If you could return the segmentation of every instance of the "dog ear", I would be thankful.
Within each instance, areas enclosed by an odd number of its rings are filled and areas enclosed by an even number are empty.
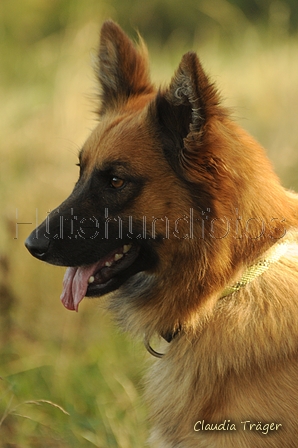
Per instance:
[[[119,26],[112,21],[106,21],[103,25],[101,31],[99,54],[98,58],[99,62],[98,71],[98,77],[102,88],[101,95],[101,105],[100,114],[104,114],[108,110],[114,109],[125,103],[129,97],[152,92],[153,87],[150,81],[147,57],[147,50],[141,38],[140,43],[137,49]]]
[[[219,113],[219,96],[214,86],[209,80],[202,67],[196,53],[192,52],[188,52],[183,57],[178,68],[167,89],[159,92],[155,100],[151,106],[150,114],[160,131],[159,133],[163,141],[163,148],[168,159],[177,166],[187,153],[188,141],[194,141],[199,145],[202,139],[206,123],[213,116]]]

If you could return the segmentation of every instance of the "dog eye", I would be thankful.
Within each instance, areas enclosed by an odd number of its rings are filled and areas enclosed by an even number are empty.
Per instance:
[[[110,182],[110,186],[115,189],[120,189],[124,187],[125,185],[125,181],[122,179],[118,177],[115,176],[111,178]]]

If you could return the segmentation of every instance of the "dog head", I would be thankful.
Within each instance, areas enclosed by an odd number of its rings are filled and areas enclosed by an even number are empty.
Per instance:
[[[251,138],[230,121],[224,108],[220,107],[218,93],[204,72],[196,54],[192,52],[185,54],[169,86],[162,90],[156,90],[149,78],[146,50],[143,42],[136,48],[124,33],[114,22],[108,21],[102,27],[99,53],[98,76],[101,86],[100,121],[79,153],[80,175],[72,193],[27,239],[26,246],[33,256],[47,262],[68,267],[64,280],[62,300],[67,309],[77,309],[84,296],[102,296],[116,291],[116,307],[123,309],[147,310],[147,322],[155,322],[161,334],[177,325],[177,315],[183,320],[208,297],[223,288],[243,260],[243,254],[252,259],[266,240],[264,232],[258,239],[259,225],[257,221],[249,223],[254,245],[248,249],[247,238],[243,238],[243,220],[237,219],[235,209],[248,219],[262,216],[272,237],[280,237],[280,227],[268,228],[268,220],[273,216],[265,194],[278,197],[280,187],[262,150]],[[275,204],[280,218],[285,216],[279,199]],[[264,182],[263,173],[265,169],[268,182]],[[262,184],[262,194],[258,196]]]

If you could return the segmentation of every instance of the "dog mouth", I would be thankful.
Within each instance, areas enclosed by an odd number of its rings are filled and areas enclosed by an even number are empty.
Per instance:
[[[88,265],[67,268],[63,281],[63,290],[60,298],[64,306],[69,310],[73,310],[78,311],[79,304],[85,296],[90,297],[99,297],[119,288],[125,281],[140,270],[138,260],[140,253],[140,246],[128,244],[122,246],[111,252],[106,256],[95,263]]]

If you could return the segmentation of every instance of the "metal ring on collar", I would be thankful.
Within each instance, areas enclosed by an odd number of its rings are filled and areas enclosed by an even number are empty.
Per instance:
[[[150,342],[146,335],[145,334],[143,342],[146,349],[151,355],[158,358],[161,358],[165,355],[156,351],[151,347]]]

